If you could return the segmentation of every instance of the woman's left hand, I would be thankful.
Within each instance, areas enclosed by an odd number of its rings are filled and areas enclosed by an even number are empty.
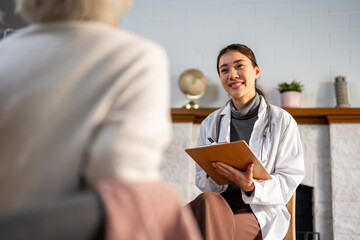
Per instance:
[[[253,175],[253,170],[254,164],[249,164],[245,172],[238,170],[227,164],[220,162],[212,162],[212,164],[216,172],[217,172],[236,184],[244,191],[246,192],[250,192],[254,190]]]

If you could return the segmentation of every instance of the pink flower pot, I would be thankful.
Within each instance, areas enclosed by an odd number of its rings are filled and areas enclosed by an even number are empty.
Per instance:
[[[286,108],[299,108],[301,104],[301,93],[296,91],[288,91],[281,93],[281,107]]]

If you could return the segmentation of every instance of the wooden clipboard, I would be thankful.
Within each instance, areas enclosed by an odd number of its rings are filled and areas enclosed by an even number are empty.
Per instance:
[[[249,163],[254,163],[253,177],[256,179],[262,179],[267,180],[272,179],[270,175],[257,158],[248,146],[245,141],[236,141],[236,142],[217,144],[210,145],[194,148],[184,149],[208,175],[219,185],[230,184],[234,184],[229,180],[215,171],[211,163],[217,161],[226,163],[240,170],[246,170]]]

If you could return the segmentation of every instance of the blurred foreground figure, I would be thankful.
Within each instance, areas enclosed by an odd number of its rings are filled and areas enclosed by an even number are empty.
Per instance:
[[[168,144],[170,128],[168,98],[168,62],[164,50],[152,42],[125,31],[116,29],[119,20],[130,4],[130,0],[16,0],[17,10],[30,25],[18,31],[0,42],[0,212],[24,209],[35,204],[45,203],[79,191],[85,185],[99,190],[104,201],[107,212],[106,232],[108,239],[198,239],[198,232],[187,209],[183,210],[177,193],[170,187],[160,181],[159,167],[163,151]]]

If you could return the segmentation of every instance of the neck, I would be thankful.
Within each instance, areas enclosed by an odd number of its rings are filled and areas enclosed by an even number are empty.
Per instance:
[[[245,99],[244,98],[238,99],[232,98],[232,100],[233,104],[237,111],[238,110],[239,110],[245,107],[246,106],[255,98],[256,94],[255,92],[254,95],[252,97]]]

